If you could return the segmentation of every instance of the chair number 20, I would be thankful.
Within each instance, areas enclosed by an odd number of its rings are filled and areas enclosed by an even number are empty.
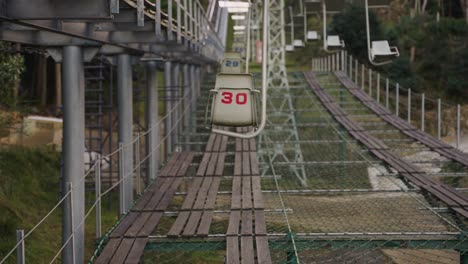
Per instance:
[[[237,93],[236,96],[236,104],[241,105],[243,105],[247,103],[247,94],[245,93]],[[229,92],[223,92],[222,95],[223,97],[221,101],[224,104],[231,104],[233,100],[232,101],[233,93]]]

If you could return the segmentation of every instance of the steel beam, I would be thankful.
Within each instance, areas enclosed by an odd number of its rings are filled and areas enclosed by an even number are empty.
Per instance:
[[[84,175],[84,165],[85,139],[84,90],[84,80],[83,57],[82,48],[77,46],[65,46],[63,50],[62,84],[63,106],[63,147],[62,151],[63,163],[62,175],[63,181],[63,190],[68,190],[70,185],[72,186],[72,192],[64,202],[64,209],[62,221],[62,243],[64,244],[69,240],[62,253],[62,263],[84,263],[84,225],[79,225],[84,218],[85,202],[85,186],[82,178]],[[74,233],[72,241],[68,238]]]
[[[189,73],[189,67],[191,67],[187,64],[183,64],[183,96],[184,100],[183,107],[183,130],[180,131],[182,131],[189,132],[190,126],[190,114],[192,111],[192,107],[191,103],[193,98],[193,92],[192,94],[190,83],[191,83],[190,79],[191,77]],[[184,140],[187,144],[190,140],[190,136],[186,136]],[[189,151],[190,149],[190,145],[185,145],[185,150]],[[189,108],[190,111],[186,110]]]
[[[172,114],[171,110],[173,105],[172,104],[172,94],[171,90],[172,76],[172,65],[171,61],[166,61],[164,65],[165,87],[165,93],[164,91],[165,99],[165,123],[164,121],[165,129],[165,154],[166,160],[172,152],[172,143],[171,132],[173,124],[172,123]]]
[[[133,146],[132,142],[133,126],[133,109],[132,76],[131,56],[128,54],[119,54],[118,57],[118,106],[119,128],[119,141],[122,145],[121,154],[123,154],[122,165],[120,163],[119,180],[121,180],[120,187],[122,196],[120,196],[122,208],[120,208],[120,212],[124,214],[128,212],[132,206],[133,200]]]
[[[150,61],[146,63],[146,107],[145,112],[146,120],[146,124],[148,132],[146,136],[146,152],[149,157],[147,161],[147,185],[155,180],[158,173],[159,161],[159,152],[160,148],[158,146],[159,142],[158,109],[158,92],[157,69],[157,61]]]

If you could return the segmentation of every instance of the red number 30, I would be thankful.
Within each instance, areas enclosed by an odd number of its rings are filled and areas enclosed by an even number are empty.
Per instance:
[[[247,94],[245,93],[240,93],[236,94],[236,104],[241,105],[243,105],[247,103]],[[231,104],[233,95],[231,92],[222,92],[223,99],[220,101],[224,104]]]

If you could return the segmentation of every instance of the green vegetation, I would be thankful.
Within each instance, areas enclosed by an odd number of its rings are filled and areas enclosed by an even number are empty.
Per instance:
[[[0,103],[0,107],[10,107],[16,104],[18,84],[21,75],[24,70],[24,59],[22,55],[10,53],[11,50],[13,50],[13,44],[5,42],[0,42]],[[2,124],[0,119],[0,125]]]
[[[461,101],[468,98],[468,94],[463,88],[468,86],[468,81],[466,77],[468,70],[466,63],[468,59],[468,28],[464,20],[447,17],[441,18],[439,22],[435,19],[435,15],[430,13],[420,14],[413,17],[404,14],[396,19],[389,16],[378,15],[372,11],[370,12],[371,40],[387,39],[393,45],[397,45],[402,55],[392,63],[378,69],[392,79],[407,87],[419,92],[424,91],[435,96],[444,96],[456,101]],[[329,27],[331,32],[339,34],[345,41],[348,51],[362,62],[367,61],[367,55],[365,27],[365,13],[363,5],[348,5],[342,13],[335,15]],[[391,9],[390,13],[395,12]]]
[[[15,241],[15,230],[20,229],[25,229],[25,232],[34,226],[54,204],[58,202],[59,194],[58,190],[59,182],[60,154],[48,148],[36,149],[29,149],[18,147],[0,148],[0,212],[0,256],[4,256],[14,245]],[[51,231],[48,235],[47,230],[55,229],[60,231],[60,225],[55,221],[47,221],[44,227],[40,229],[38,233],[32,237],[32,244],[27,243],[28,250],[27,259],[32,263],[38,263],[46,253],[52,253],[48,248],[51,244],[55,245],[56,241],[60,242],[60,232],[53,236]],[[52,217],[58,217],[56,214]]]

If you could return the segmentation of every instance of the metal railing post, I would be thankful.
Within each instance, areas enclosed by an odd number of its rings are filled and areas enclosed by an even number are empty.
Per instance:
[[[365,66],[364,64],[360,64],[362,65],[361,70],[361,89],[365,91]]]
[[[441,138],[441,101],[440,97],[437,101],[437,139],[440,140]]]
[[[19,243],[19,244],[16,250],[17,262],[17,264],[25,264],[25,249],[24,234],[24,230],[16,230],[16,242]],[[21,243],[18,242],[22,241],[21,242]]]
[[[399,83],[397,83],[396,86],[396,100],[395,98],[396,102],[395,111],[396,116],[399,116]]]
[[[460,132],[461,126],[460,128],[461,113],[460,104],[457,104],[457,112],[456,129],[456,147],[459,148],[460,146]]]
[[[135,154],[135,162],[137,167],[136,170],[136,181],[137,187],[136,185],[137,191],[137,195],[140,195],[141,193],[141,170],[140,151],[140,133],[138,133],[136,141]]]
[[[95,198],[97,203],[96,204],[96,238],[99,239],[102,235],[101,214],[101,168],[102,158],[99,158],[96,164],[95,171]]]
[[[408,92],[408,104],[407,102],[408,106],[407,115],[408,115],[407,117],[407,121],[410,125],[411,123],[411,90],[409,87]]]
[[[125,169],[124,160],[125,162],[124,153],[124,145],[121,141],[119,144],[119,195],[119,213],[122,217],[125,213],[125,194],[124,185],[125,179],[123,178],[127,175],[124,175]]]
[[[70,209],[71,228],[71,238],[72,246],[71,250],[72,258],[72,263],[75,264],[76,262],[76,254],[75,250],[76,246],[75,235],[75,224],[73,211],[74,205],[73,201],[74,199],[73,186],[72,182],[68,182],[68,188],[67,192],[70,192],[70,198],[69,200],[70,204],[69,204],[71,211]]]
[[[390,79],[386,78],[386,87],[385,85],[386,93],[385,97],[386,103],[386,109],[389,109],[389,80]]]
[[[358,70],[359,64],[357,59],[355,60],[355,64],[354,71],[355,81],[354,81],[357,86],[358,84]]]
[[[349,61],[349,73],[348,75],[352,81],[353,75],[353,59],[351,54],[348,59]]]
[[[369,68],[368,71],[368,81],[369,91],[369,95],[372,99],[372,69]]]
[[[425,95],[423,92],[422,94],[421,101],[422,99],[421,106],[421,130],[424,131],[425,131]]]
[[[378,73],[377,76],[377,84],[376,88],[377,90],[376,92],[377,102],[380,103],[380,73]]]

